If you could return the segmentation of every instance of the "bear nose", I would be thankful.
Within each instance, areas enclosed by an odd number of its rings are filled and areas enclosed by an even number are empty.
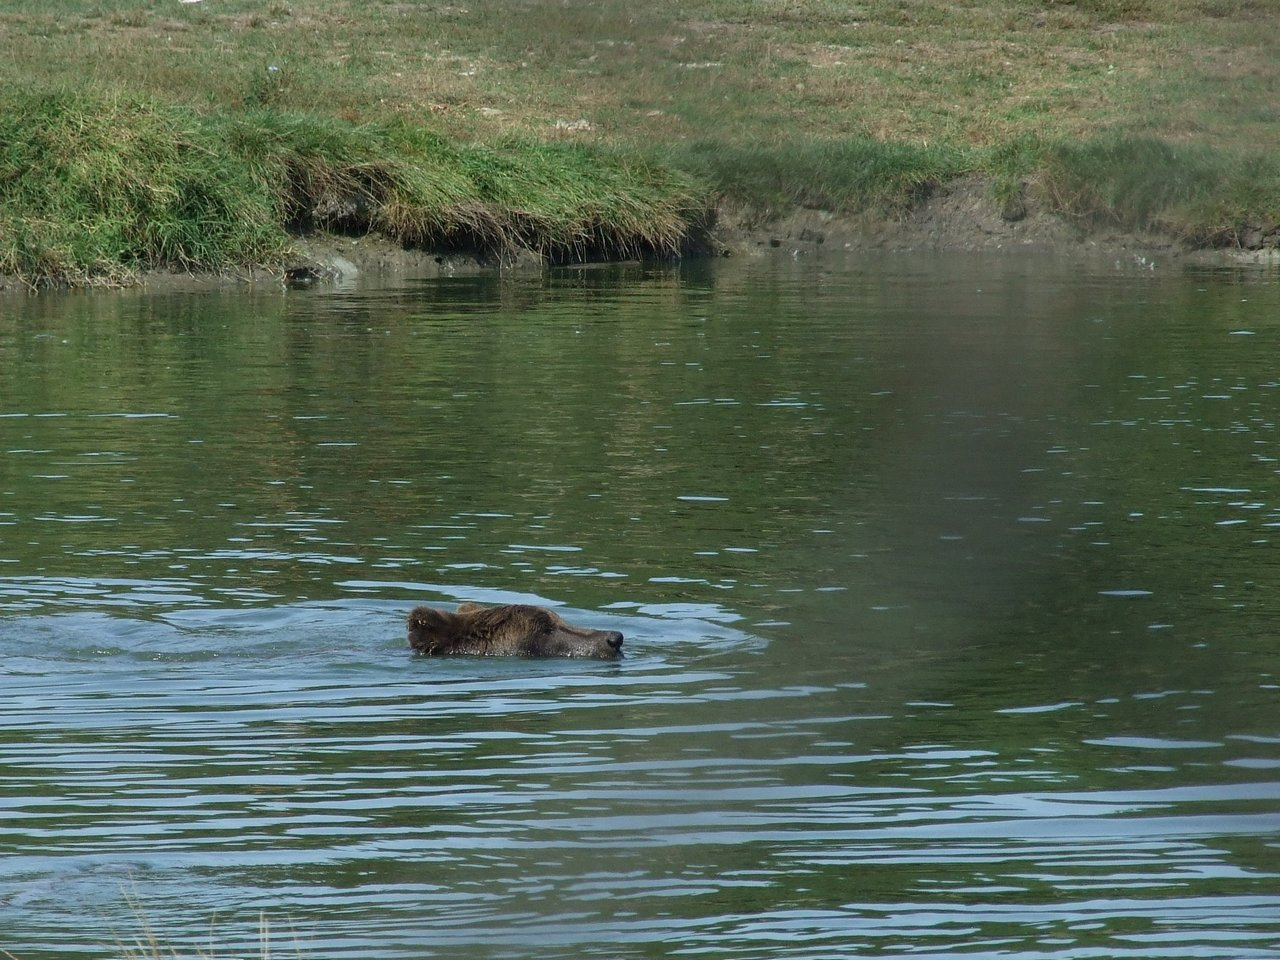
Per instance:
[[[619,632],[610,632],[607,641],[608,644],[612,649],[617,650],[621,649],[624,639],[623,634]]]

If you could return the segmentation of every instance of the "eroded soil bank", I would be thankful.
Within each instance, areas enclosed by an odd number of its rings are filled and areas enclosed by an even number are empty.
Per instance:
[[[987,178],[972,175],[943,186],[907,214],[894,218],[868,214],[840,214],[802,207],[778,214],[721,205],[714,228],[695,255],[739,257],[786,255],[796,257],[828,256],[857,251],[998,251],[1083,258],[1107,257],[1151,267],[1176,263],[1280,266],[1280,226],[1249,238],[1256,246],[1192,249],[1162,234],[1136,234],[1070,222],[1027,199],[1012,210],[996,202]],[[360,276],[403,276],[426,277],[477,274],[491,271],[542,269],[543,261],[533,253],[501,260],[485,252],[443,251],[409,248],[390,238],[374,233],[356,237],[314,232],[295,237],[295,252],[283,263],[215,273],[151,270],[138,276],[139,284],[151,290],[199,289],[250,284],[275,284],[296,287],[350,283]],[[18,280],[3,276],[0,287],[11,291],[28,289]]]
[[[722,209],[717,235],[727,253],[740,255],[768,249],[780,249],[799,256],[833,250],[876,250],[908,252],[925,250],[990,251],[1001,250],[1081,256],[1099,255],[1214,263],[1280,263],[1280,225],[1249,238],[1255,247],[1190,248],[1170,236],[1153,233],[1134,233],[1070,221],[1045,209],[1031,197],[1022,198],[1012,209],[995,201],[988,178],[973,175],[939,187],[926,200],[902,217],[842,216],[819,210],[798,209],[764,222],[744,211]]]
[[[1167,236],[1108,230],[1070,222],[1027,199],[1015,211],[1000,207],[985,177],[972,176],[944,185],[906,216],[846,215],[802,207],[778,215],[721,205],[705,256],[781,256],[808,257],[860,251],[995,251],[1076,257],[1111,257],[1156,268],[1161,264],[1188,263],[1280,265],[1280,229],[1259,236],[1262,242],[1256,248],[1232,247],[1192,249]],[[480,272],[498,269],[538,269],[543,265],[534,255],[501,264],[483,256],[408,249],[379,236],[352,237],[312,234],[297,239],[298,257],[289,265],[293,270],[314,272],[318,282],[339,282],[359,274],[432,276]],[[281,270],[257,275],[257,279],[283,279]],[[162,279],[152,274],[149,285]]]

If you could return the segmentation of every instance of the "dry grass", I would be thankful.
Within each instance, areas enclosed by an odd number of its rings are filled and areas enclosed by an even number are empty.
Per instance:
[[[130,899],[138,929],[136,934],[128,941],[117,938],[116,945],[119,960],[182,960],[187,957],[197,960],[219,960],[220,955],[216,951],[197,948],[182,950],[168,943],[158,934],[138,903]],[[259,917],[259,942],[257,956],[261,960],[269,960],[274,955],[272,951],[273,935],[268,917],[263,911]],[[293,956],[302,957],[301,951],[295,949]]]
[[[117,935],[115,944],[119,960],[181,960],[188,957],[194,960],[218,960],[223,955],[211,948],[207,949],[196,947],[181,949],[172,945],[157,931],[136,894],[128,893],[125,898],[134,919],[136,933],[127,940]],[[273,932],[270,921],[265,911],[260,911],[258,921],[258,944],[255,956],[262,960],[270,960],[274,955],[272,947],[278,937]],[[294,945],[290,955],[300,959],[303,955],[294,935]],[[210,944],[216,939],[215,932],[212,928],[209,933]]]
[[[212,948],[191,947],[181,948],[173,945],[157,930],[136,893],[126,891],[123,896],[133,918],[134,933],[130,936],[115,934],[114,949],[117,960],[182,960],[187,957],[193,960],[220,960],[223,954]],[[262,960],[270,960],[274,956],[273,947],[280,938],[273,930],[266,912],[260,911],[258,921],[258,945],[253,955]],[[296,934],[289,935],[293,947],[286,954],[300,960],[304,955]],[[0,947],[0,956],[9,960],[21,960],[21,958]],[[211,944],[217,939],[216,931],[211,928],[208,937]]]
[[[0,82],[58,84],[73,61],[79,76],[203,108],[266,98],[282,108],[326,111],[356,122],[396,115],[429,119],[444,131],[464,137],[564,132],[631,145],[710,134],[747,143],[802,135],[863,136],[919,144],[992,145],[1021,134],[1063,140],[1109,129],[1204,141],[1256,143],[1275,139],[1280,69],[1280,18],[1271,0],[992,0],[978,4],[929,0],[761,0],[697,0],[639,5],[621,0],[510,0],[494,3],[370,0],[229,0],[181,5],[140,0],[70,0],[53,6],[37,0],[14,0],[0,16],[0,42],[9,53],[0,67]]]

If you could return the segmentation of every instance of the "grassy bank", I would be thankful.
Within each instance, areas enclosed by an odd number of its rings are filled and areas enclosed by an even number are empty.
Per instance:
[[[939,183],[965,173],[987,174],[1001,200],[1022,192],[1078,224],[1161,231],[1199,245],[1264,238],[1280,219],[1280,19],[1272,0],[986,0],[979,4],[925,0],[666,0],[639,6],[619,0],[508,0],[480,5],[432,0],[223,0],[183,4],[162,0],[11,0],[0,13],[0,39],[9,53],[0,66],[0,271],[81,281],[122,277],[132,268],[168,263],[206,269],[278,256],[293,228],[375,229],[408,243],[508,251],[524,247],[558,257],[674,251],[720,196],[767,211],[797,205],[899,214]],[[94,99],[68,89],[68,63],[76,64],[75,86],[104,92]]]
[[[675,254],[708,216],[691,179],[672,170],[578,143],[507,142],[463,146],[404,121],[361,125],[322,116],[259,108],[203,113],[128,96],[94,97],[65,93],[11,98],[0,112],[0,271],[34,282],[119,283],[140,269],[174,265],[203,271],[279,260],[287,250],[291,231],[319,228],[358,233],[376,231],[410,245],[474,251],[494,258],[530,249],[550,259]]]

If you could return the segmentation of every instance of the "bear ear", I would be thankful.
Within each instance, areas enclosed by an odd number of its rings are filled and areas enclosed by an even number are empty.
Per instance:
[[[462,615],[477,613],[482,611],[487,608],[478,603],[469,601],[459,605],[456,611],[457,614]]]
[[[411,610],[407,619],[411,625],[419,624],[426,625],[452,616],[445,611],[424,605],[419,605]]]

